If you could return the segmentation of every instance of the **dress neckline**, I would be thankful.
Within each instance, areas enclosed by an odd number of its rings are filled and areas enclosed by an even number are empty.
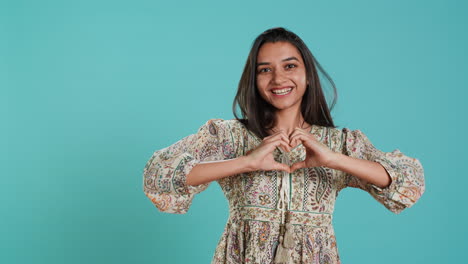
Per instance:
[[[247,132],[252,137],[258,142],[261,143],[262,141],[258,136],[253,133],[248,129],[247,128],[242,122],[238,121],[238,122]],[[313,129],[318,127],[319,126],[312,124],[311,125],[309,132],[310,133],[311,133],[315,130]],[[292,148],[290,152],[294,151],[296,149],[300,146],[303,145],[301,141],[299,144]],[[279,153],[283,153],[283,152],[279,147],[275,147],[281,152]]]

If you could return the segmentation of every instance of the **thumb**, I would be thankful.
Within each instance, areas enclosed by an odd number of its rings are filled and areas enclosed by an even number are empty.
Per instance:
[[[285,171],[289,173],[291,172],[291,171],[290,167],[285,164],[280,163],[276,162],[274,166],[274,170],[280,170]]]
[[[301,162],[294,163],[291,167],[291,172],[293,172],[298,169],[303,168],[305,168],[306,167],[305,162],[306,161],[299,161]]]

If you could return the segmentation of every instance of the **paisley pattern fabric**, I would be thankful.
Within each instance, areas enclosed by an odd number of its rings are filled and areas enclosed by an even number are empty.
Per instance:
[[[212,263],[340,263],[332,221],[335,201],[340,190],[347,187],[359,188],[367,192],[389,210],[397,214],[410,207],[421,197],[425,189],[423,168],[419,160],[405,155],[397,149],[391,152],[383,152],[374,147],[370,141],[360,130],[340,129],[313,125],[310,131],[317,139],[332,150],[349,156],[378,162],[385,168],[393,180],[387,188],[381,188],[341,171],[323,167],[302,168],[290,174],[282,171],[257,171],[230,176],[217,181],[228,200],[230,215],[213,256]],[[195,133],[184,138],[165,148],[155,151],[144,168],[143,177],[143,188],[146,195],[161,212],[182,214],[187,212],[195,195],[206,189],[210,183],[191,186],[186,184],[186,176],[195,165],[203,161],[226,160],[246,155],[260,144],[262,140],[246,129],[238,120],[210,119]],[[290,152],[282,152],[278,147],[273,154],[276,160],[290,165],[305,158],[305,147],[301,143]]]

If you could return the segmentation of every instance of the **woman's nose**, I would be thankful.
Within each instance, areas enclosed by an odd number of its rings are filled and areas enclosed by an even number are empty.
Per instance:
[[[277,71],[279,70],[275,71],[274,70],[273,77],[273,82],[277,84],[281,84],[285,79],[285,76],[284,74],[281,70]]]

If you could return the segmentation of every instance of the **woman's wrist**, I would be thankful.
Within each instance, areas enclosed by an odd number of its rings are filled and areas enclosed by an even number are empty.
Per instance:
[[[346,157],[347,156],[343,154],[338,152],[334,152],[330,157],[329,161],[324,164],[324,166],[332,169],[339,169],[340,166],[339,166],[342,160],[342,159]]]
[[[238,158],[240,164],[239,164],[242,169],[246,171],[242,171],[244,172],[250,172],[255,171],[257,170],[251,160],[248,156],[242,156]]]

